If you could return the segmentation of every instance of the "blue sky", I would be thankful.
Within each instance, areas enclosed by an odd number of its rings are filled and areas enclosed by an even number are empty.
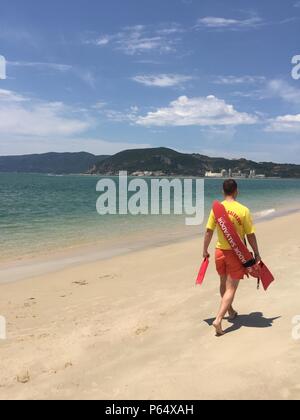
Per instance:
[[[0,53],[7,61],[7,78],[0,81],[0,155],[62,151],[88,151],[99,154],[114,153],[127,148],[167,146],[182,151],[229,157],[246,157],[260,161],[271,160],[300,163],[300,81],[292,78],[292,57],[300,54],[300,2],[296,0],[266,0],[262,1],[222,0],[72,0],[58,1],[12,0],[1,4],[0,27]]]

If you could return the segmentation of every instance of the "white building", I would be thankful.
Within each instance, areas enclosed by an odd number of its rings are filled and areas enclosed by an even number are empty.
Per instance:
[[[224,176],[223,171],[219,173],[215,173],[211,171],[209,171],[205,173],[205,177],[210,178],[223,178]]]

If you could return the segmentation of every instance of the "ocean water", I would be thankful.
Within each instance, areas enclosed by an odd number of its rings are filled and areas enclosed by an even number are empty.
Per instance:
[[[146,241],[166,241],[191,235],[204,230],[204,225],[197,227],[185,227],[184,216],[148,216],[114,215],[100,216],[96,211],[96,202],[99,194],[96,190],[96,184],[100,178],[92,176],[55,176],[35,174],[0,174],[0,261],[19,259],[30,256],[44,255],[64,249],[70,249],[85,245],[98,245],[100,250],[110,243],[113,247],[120,242],[129,244]],[[250,207],[257,218],[278,214],[282,209],[293,209],[300,208],[300,180],[265,179],[267,180],[239,180],[240,195],[239,200],[244,204]],[[205,208],[206,218],[213,199],[221,199],[222,180],[208,178],[205,182]]]

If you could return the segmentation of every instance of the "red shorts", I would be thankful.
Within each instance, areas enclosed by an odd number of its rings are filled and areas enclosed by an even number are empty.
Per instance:
[[[230,276],[234,280],[239,280],[243,279],[246,274],[246,270],[238,259],[233,250],[226,250],[216,249],[216,253],[215,257],[216,261],[216,267],[217,271],[220,276]]]

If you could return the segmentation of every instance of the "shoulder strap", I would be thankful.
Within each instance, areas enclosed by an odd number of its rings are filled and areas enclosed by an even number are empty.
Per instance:
[[[224,236],[228,242],[230,246],[235,253],[238,258],[245,268],[253,267],[256,263],[254,258],[253,260],[253,256],[242,241],[229,217],[224,205],[217,201],[215,201],[213,205],[213,211],[217,222]]]

